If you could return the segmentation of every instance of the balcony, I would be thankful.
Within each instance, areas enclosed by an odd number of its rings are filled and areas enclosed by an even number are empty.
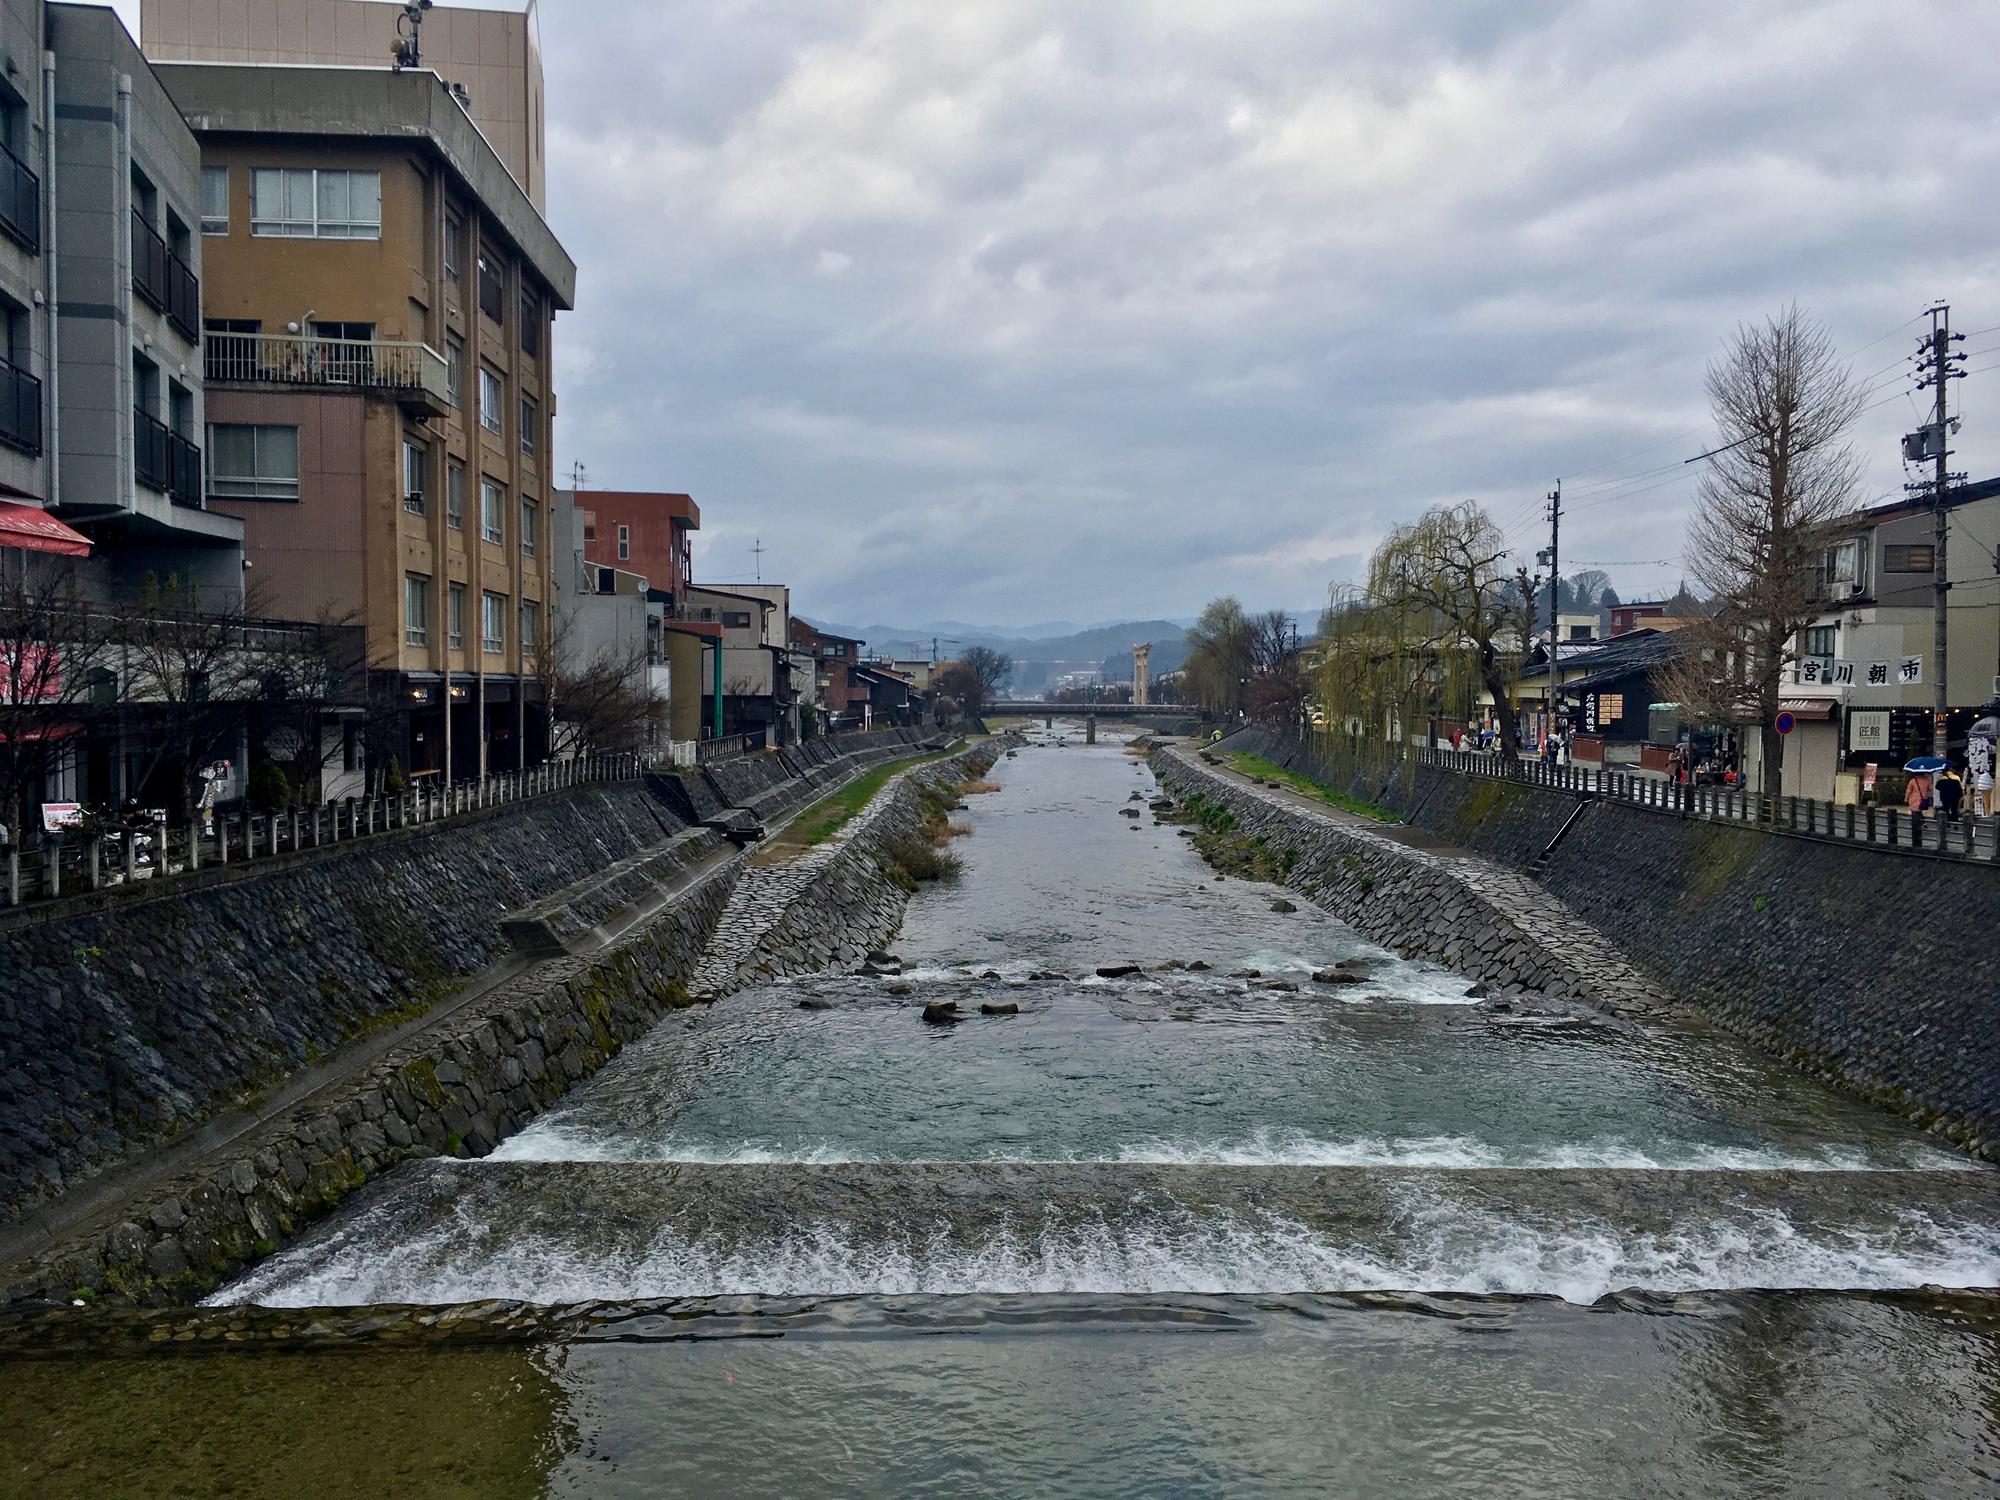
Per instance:
[[[150,414],[134,408],[134,470],[138,484],[167,494],[174,504],[202,510],[202,457],[200,448],[187,439],[173,432]]]
[[[198,280],[182,258],[173,252],[155,229],[135,209],[131,221],[133,288],[147,303],[166,314],[171,324],[191,342],[200,342],[200,305]]]
[[[39,455],[43,450],[42,427],[42,387],[39,379],[4,360],[0,360],[0,444],[31,455]]]
[[[210,331],[205,338],[204,372],[206,384],[256,384],[349,390],[390,395],[413,414],[426,418],[442,415],[449,407],[446,367],[442,354],[417,341],[328,339],[304,336]]]
[[[0,230],[32,253],[40,250],[40,188],[38,176],[9,150],[0,146]]]

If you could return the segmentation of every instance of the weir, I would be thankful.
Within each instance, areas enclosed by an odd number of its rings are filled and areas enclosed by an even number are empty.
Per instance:
[[[1277,1453],[1287,1429],[1380,1433],[1350,1407],[1392,1393],[1406,1435],[1368,1469],[1391,1493],[1432,1483],[1434,1454],[1457,1489],[1691,1495],[1727,1492],[1742,1473],[1698,1456],[1757,1445],[1760,1493],[1951,1492],[1987,1461],[1990,1424],[1970,1412],[2000,1397],[2000,1315],[1979,1290],[2000,1282],[2000,1174],[1916,1129],[1719,1033],[1640,975],[1613,944],[1517,876],[1416,833],[1327,810],[1308,825],[1256,826],[1265,793],[1184,748],[1147,758],[1113,725],[1093,745],[1062,719],[999,757],[946,813],[961,876],[921,885],[898,875],[893,851],[912,825],[917,772],[895,784],[822,853],[743,870],[687,976],[708,1003],[671,1009],[548,1108],[472,1159],[432,1156],[392,1168],[180,1320],[171,1336],[340,1345],[339,1358],[398,1379],[430,1333],[520,1341],[561,1376],[543,1440],[552,1492],[615,1474],[637,1494],[763,1463],[805,1488],[781,1434],[820,1424],[848,1435],[822,1462],[856,1490],[1047,1490],[1049,1432],[1074,1430],[1127,1465],[1078,1492],[1113,1493],[1187,1439],[1229,1492],[1258,1492],[1271,1463],[1340,1487],[1333,1452]],[[673,1441],[593,1446],[614,1420],[665,1400],[677,1411]],[[1545,1397],[1602,1425],[1581,1447],[1550,1426]],[[1849,1439],[1878,1418],[1924,1435],[1900,1451]],[[17,1346],[76,1352],[44,1323]],[[1246,1418],[1233,1438],[1197,1415],[1226,1409]],[[1472,1373],[1498,1355],[1517,1373],[1501,1386]],[[1652,1454],[1641,1485],[1626,1482],[1630,1454]],[[1523,1430],[1542,1446],[1502,1461]],[[289,1324],[264,1309],[323,1309]]]

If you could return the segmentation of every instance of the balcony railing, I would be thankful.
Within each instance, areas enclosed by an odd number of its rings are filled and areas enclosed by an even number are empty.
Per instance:
[[[0,443],[35,456],[42,452],[42,386],[38,378],[6,361],[0,359]]]
[[[150,413],[134,408],[134,462],[137,481],[146,487],[166,493],[175,504],[197,509],[202,508],[202,450],[187,439],[173,432]]]
[[[446,365],[442,355],[418,341],[333,339],[291,335],[210,331],[206,336],[204,370],[207,383],[256,383],[387,392],[406,404],[422,407],[438,415],[448,407]]]
[[[8,149],[0,146],[0,230],[32,252],[40,250],[40,186],[38,176]]]
[[[191,269],[167,244],[141,213],[134,209],[131,222],[133,286],[143,300],[166,314],[170,322],[191,342],[200,341],[200,302],[198,281]]]

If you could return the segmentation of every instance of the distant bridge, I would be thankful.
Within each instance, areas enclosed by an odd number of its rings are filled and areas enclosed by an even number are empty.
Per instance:
[[[990,703],[983,712],[990,716],[1134,718],[1198,719],[1202,716],[1199,707],[1190,705],[1113,703],[1059,703],[1036,700],[1009,700]]]

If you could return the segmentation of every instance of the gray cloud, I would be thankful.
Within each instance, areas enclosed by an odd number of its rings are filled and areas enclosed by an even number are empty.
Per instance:
[[[1935,4],[1370,5],[1291,0],[937,3],[933,0],[541,0],[549,88],[551,220],[581,266],[580,308],[558,324],[561,460],[583,459],[596,485],[690,489],[708,517],[696,564],[710,578],[746,573],[753,534],[807,611],[840,618],[940,615],[997,620],[1191,612],[1214,593],[1298,606],[1357,573],[1375,538],[1428,503],[1477,496],[1533,551],[1536,502],[1558,474],[1575,485],[1565,556],[1605,564],[1628,594],[1672,584],[1676,569],[1627,562],[1677,556],[1694,472],[1667,468],[1702,445],[1701,369],[1733,327],[1796,299],[1827,321],[1864,375],[1907,354],[1915,327],[1871,343],[1943,295],[1966,330],[2000,324],[1991,204],[2000,198],[2000,106],[1975,65],[2000,43],[2000,10]],[[1961,464],[1977,476],[2000,471],[2000,368],[1966,382]],[[1874,496],[1904,482],[1894,443],[1914,409],[1888,384],[1857,432]]]

